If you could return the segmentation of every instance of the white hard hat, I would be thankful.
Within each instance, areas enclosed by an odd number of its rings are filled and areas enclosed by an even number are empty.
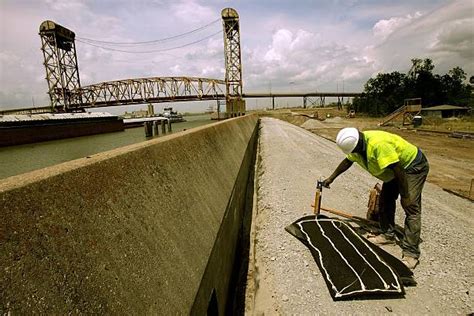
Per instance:
[[[348,154],[352,152],[357,145],[359,138],[359,131],[355,128],[351,127],[349,128],[345,128],[339,131],[339,132],[336,138],[336,143],[342,151],[346,154]]]

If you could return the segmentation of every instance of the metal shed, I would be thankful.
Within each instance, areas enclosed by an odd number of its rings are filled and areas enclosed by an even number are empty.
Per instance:
[[[439,106],[435,106],[421,109],[423,115],[426,116],[436,117],[443,118],[447,118],[456,116],[460,116],[467,115],[470,109],[467,107],[456,106],[450,105],[437,105]]]

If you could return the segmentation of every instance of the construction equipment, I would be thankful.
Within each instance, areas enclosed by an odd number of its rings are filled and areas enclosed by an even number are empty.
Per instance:
[[[311,206],[313,207],[313,211],[315,215],[319,215],[321,210],[329,212],[347,218],[351,219],[364,220],[373,224],[378,224],[380,213],[380,193],[382,188],[380,183],[376,183],[373,189],[371,189],[369,193],[368,208],[366,218],[359,217],[351,215],[342,211],[338,211],[333,209],[321,207],[322,190],[323,186],[323,181],[319,180],[317,182],[315,195],[314,202]]]
[[[316,191],[314,200],[314,204],[311,205],[316,216],[320,215],[321,210],[336,215],[358,222],[363,226],[365,226],[370,232],[379,227],[380,207],[380,201],[379,203],[381,188],[381,186],[378,182],[370,191],[369,195],[368,208],[366,218],[355,216],[346,212],[334,209],[321,206],[322,191],[323,185],[323,181],[317,180]],[[402,230],[398,229],[397,235],[402,236]],[[373,228],[371,230],[367,225]]]
[[[317,181],[315,197],[314,202],[313,209],[314,213],[316,216],[320,214],[321,202],[322,193],[323,181],[319,180]]]

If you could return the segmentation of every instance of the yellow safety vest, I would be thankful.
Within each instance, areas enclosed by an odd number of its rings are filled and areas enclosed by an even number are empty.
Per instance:
[[[360,166],[366,170],[371,174],[384,182],[389,182],[395,177],[392,169],[386,167],[399,161],[405,169],[413,162],[417,155],[418,150],[416,146],[412,145],[401,137],[397,135],[382,131],[362,131],[366,145],[367,163],[362,154],[354,153],[347,155],[347,159],[353,162],[357,162]]]

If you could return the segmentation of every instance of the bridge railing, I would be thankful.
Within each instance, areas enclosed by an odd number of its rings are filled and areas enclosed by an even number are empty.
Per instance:
[[[184,101],[207,100],[225,97],[225,81],[216,79],[189,77],[153,77],[151,78],[144,78],[120,80],[100,83],[82,87],[74,92],[75,96],[75,100],[82,100],[82,105],[77,101],[76,106],[89,107],[97,107],[133,104],[153,103],[177,101]]]

